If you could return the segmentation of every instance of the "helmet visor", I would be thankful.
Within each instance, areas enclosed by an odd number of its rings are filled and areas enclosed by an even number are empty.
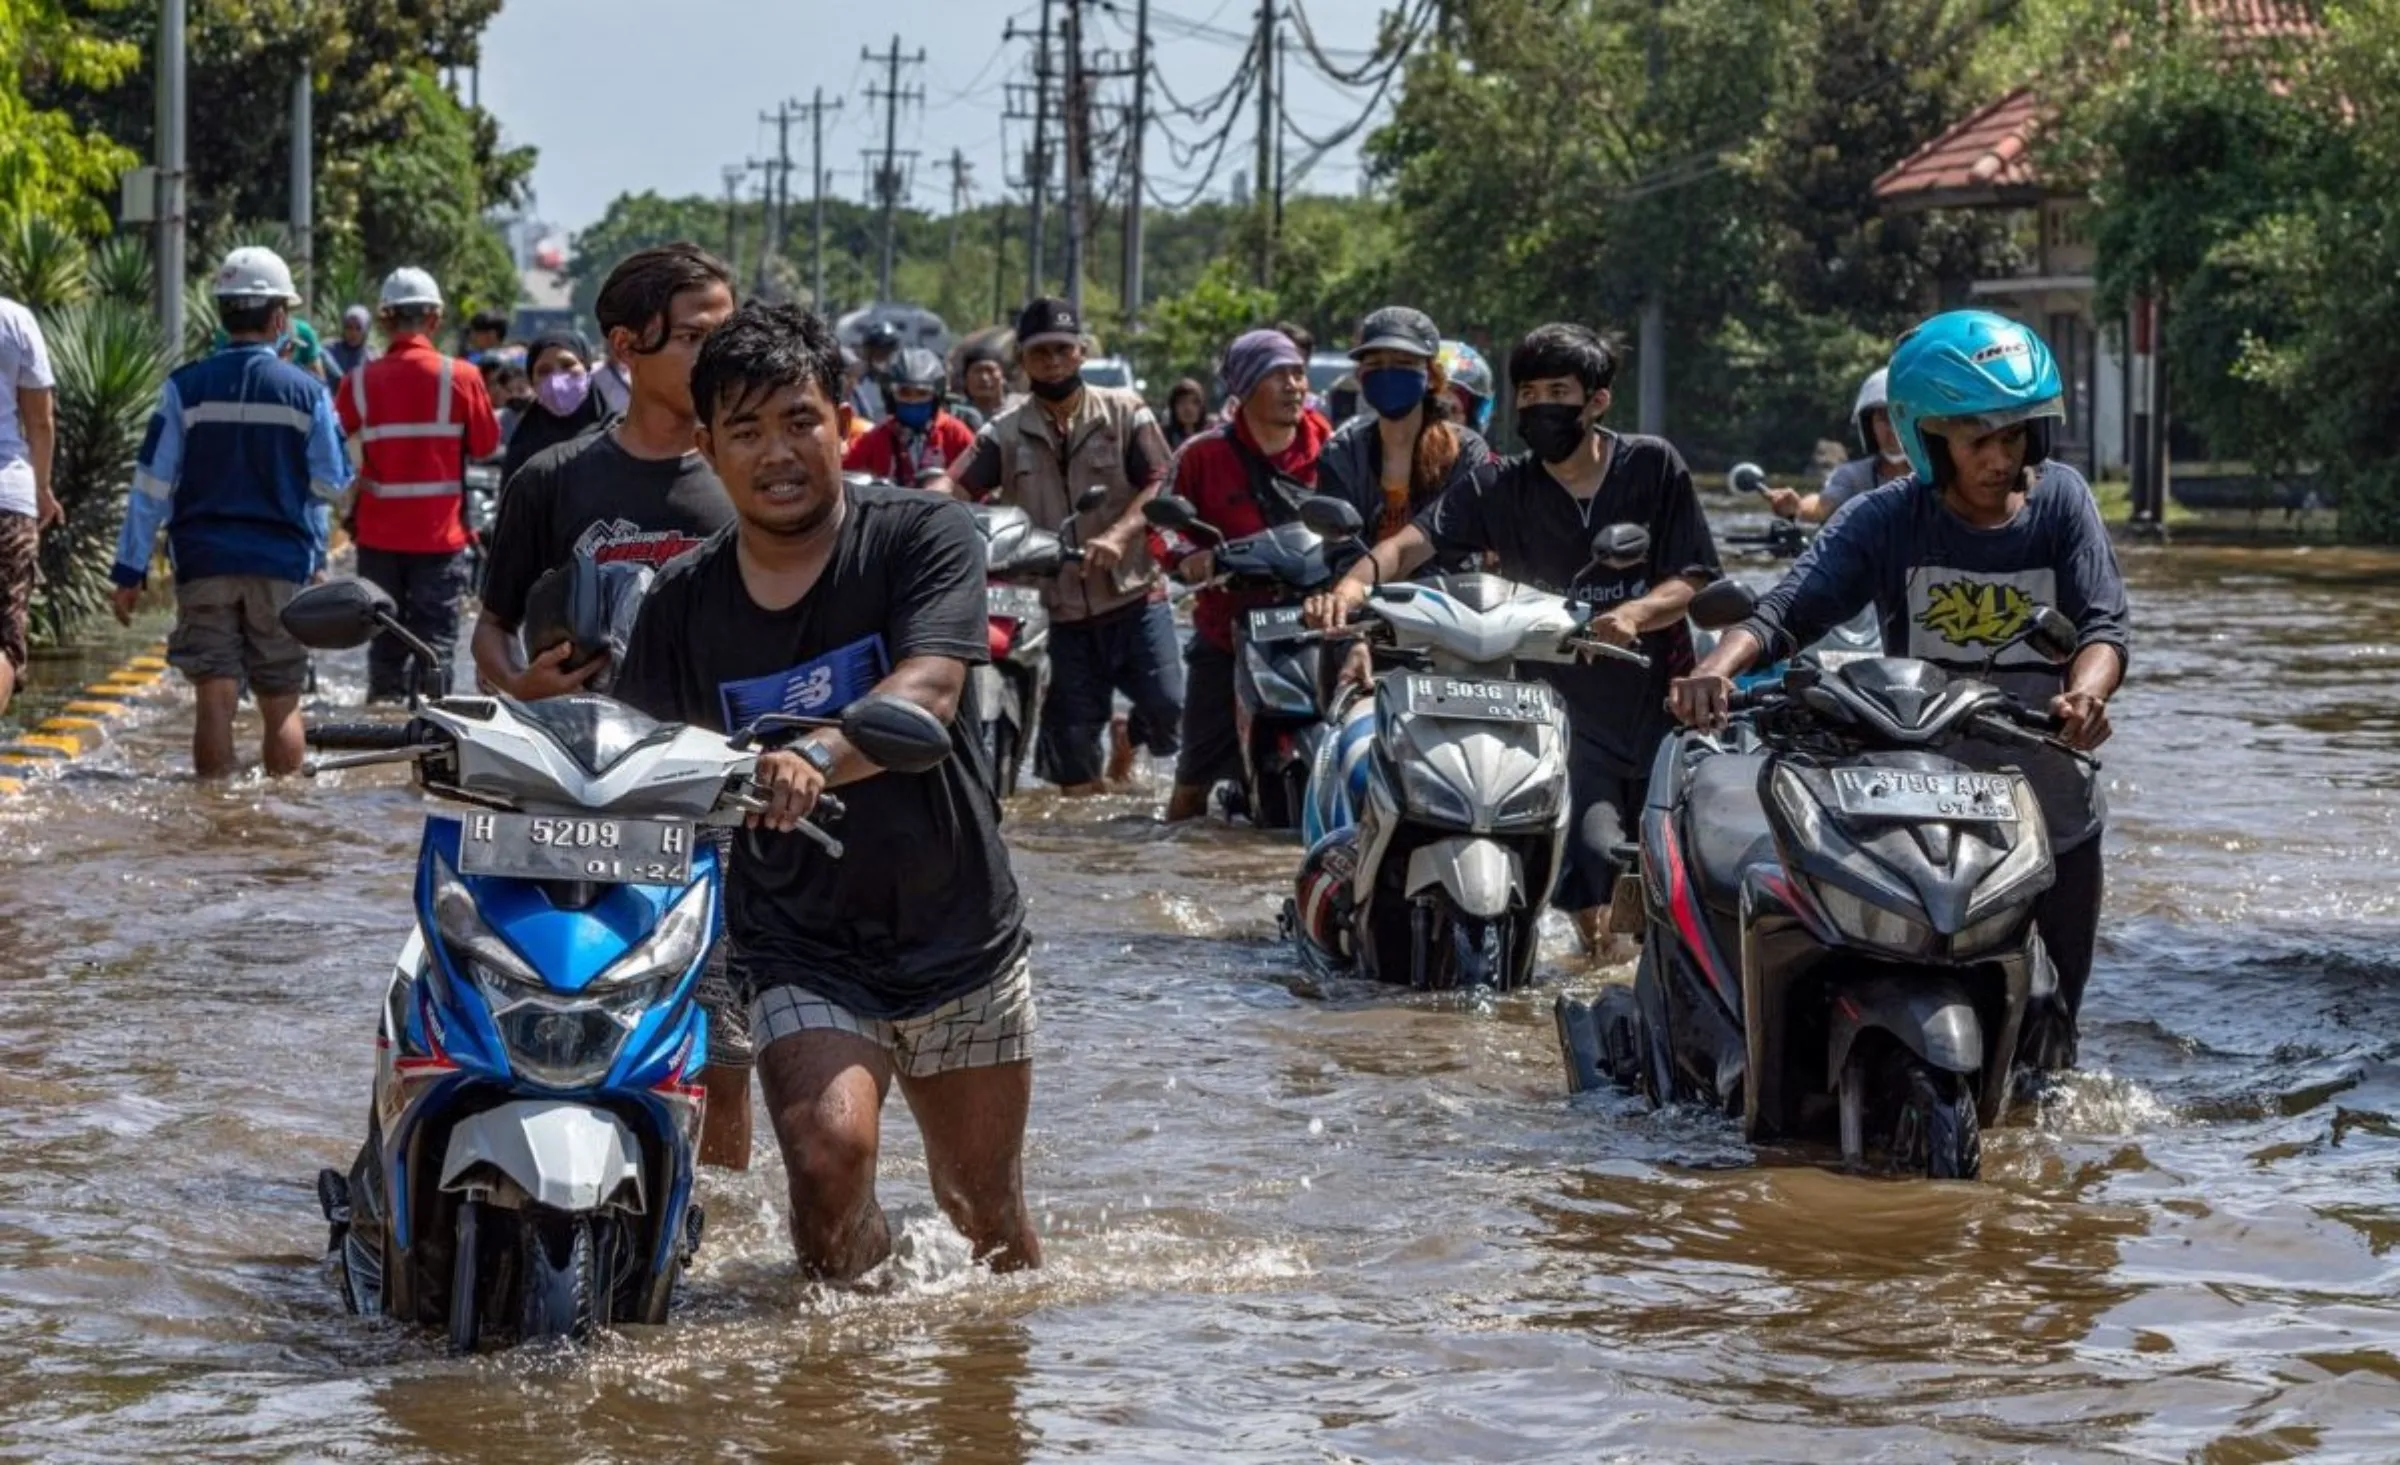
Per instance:
[[[2064,419],[2063,400],[2053,397],[2020,406],[1983,413],[1923,418],[1918,425],[1923,433],[1947,438],[1971,440],[2038,419]]]

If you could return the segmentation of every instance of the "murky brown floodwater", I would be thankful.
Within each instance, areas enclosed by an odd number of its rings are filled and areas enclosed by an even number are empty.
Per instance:
[[[203,790],[180,778],[182,728],[161,715],[82,773],[0,810],[0,1451],[9,1458],[468,1461],[1213,1459],[1468,1460],[2388,1459],[2400,1457],[2400,1066],[2400,560],[2341,552],[2134,551],[2139,643],[2108,766],[2116,812],[2110,930],[2088,1015],[2087,1072],[2040,1122],[1991,1137],[1985,1185],[1874,1182],[1750,1157],[1721,1123],[1563,1099],[1544,992],[1479,1012],[1377,990],[1309,991],[1271,934],[1291,851],[1244,833],[1158,830],[1144,806],[1028,800],[1009,826],[1040,929],[1045,1035],[1028,1172],[1054,1264],[1021,1280],[977,1275],[930,1206],[911,1128],[896,1119],[884,1190],[904,1223],[903,1256],[863,1295],[798,1286],[779,1223],[780,1169],[704,1180],[710,1239],[673,1324],[572,1359],[447,1361],[430,1340],[344,1315],[324,1272],[312,1172],[349,1159],[365,1115],[376,990],[402,926],[419,806],[386,775]]]

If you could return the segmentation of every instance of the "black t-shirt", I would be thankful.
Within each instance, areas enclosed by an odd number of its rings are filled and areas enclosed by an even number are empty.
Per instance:
[[[513,628],[522,622],[527,594],[539,576],[587,550],[598,563],[626,559],[660,568],[733,522],[732,506],[714,472],[696,450],[667,461],[638,458],[625,451],[611,430],[588,433],[539,453],[507,481],[489,542],[481,606],[498,622]]]
[[[848,814],[834,827],[848,849],[835,861],[803,835],[748,830],[737,836],[727,891],[728,924],[753,990],[793,982],[866,1018],[901,1018],[924,1014],[997,978],[1025,949],[1022,905],[1000,834],[970,677],[953,722],[954,757],[925,774],[883,773],[838,789]],[[614,694],[656,717],[730,732],[770,710],[832,716],[911,656],[942,656],[973,664],[988,661],[983,545],[970,513],[955,501],[908,489],[852,486],[835,550],[818,583],[795,606],[769,612],[752,601],[741,575],[732,529],[664,571],[648,594],[630,640]]]
[[[1469,479],[1452,487],[1416,521],[1442,555],[1489,550],[1499,557],[1499,574],[1560,593],[1580,582],[1602,612],[1649,593],[1655,585],[1683,575],[1714,579],[1722,569],[1685,463],[1671,445],[1654,437],[1609,434],[1613,447],[1604,482],[1590,500],[1577,501],[1531,453],[1506,459],[1488,485]],[[1649,671],[1616,660],[1540,667],[1540,676],[1560,689],[1578,751],[1597,759],[1616,777],[1641,778],[1671,722],[1664,706],[1669,680],[1688,671],[1695,659],[1687,624],[1682,622],[1642,637],[1641,649],[1653,660]],[[1644,526],[1652,542],[1647,566],[1629,571],[1598,569],[1585,576],[1595,533],[1618,522]]]

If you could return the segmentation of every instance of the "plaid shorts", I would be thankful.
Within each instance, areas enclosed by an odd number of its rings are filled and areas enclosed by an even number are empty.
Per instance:
[[[957,1069],[1006,1065],[1030,1060],[1038,1021],[1031,988],[1029,957],[1022,957],[992,982],[920,1016],[898,1019],[865,1018],[804,988],[782,983],[760,991],[751,1005],[751,1026],[761,1052],[783,1038],[815,1029],[853,1033],[887,1050],[901,1074],[918,1079]]]
[[[37,579],[38,522],[34,516],[0,509],[0,655],[21,670],[29,661],[30,606]]]

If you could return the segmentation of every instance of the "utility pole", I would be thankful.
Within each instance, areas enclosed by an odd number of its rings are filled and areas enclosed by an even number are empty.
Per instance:
[[[1091,168],[1087,81],[1084,63],[1080,0],[1066,0],[1062,42],[1065,64],[1064,120],[1065,124],[1067,231],[1065,271],[1065,295],[1079,322],[1083,317],[1085,251],[1089,204],[1088,191]]]
[[[289,206],[289,228],[294,254],[292,261],[296,286],[305,294],[312,288],[313,244],[313,60],[305,61],[294,83],[291,107]]]
[[[778,141],[773,173],[768,182],[771,218],[765,229],[766,244],[759,266],[759,289],[763,294],[767,278],[768,258],[781,255],[788,237],[789,177],[791,166],[789,140],[790,126],[793,119],[793,104],[779,103],[774,113],[760,113],[759,121],[776,123]]]
[[[775,196],[775,178],[780,165],[777,159],[748,159],[747,170],[760,173],[759,198],[761,210],[761,244],[754,274],[754,293],[764,295],[768,282],[769,260],[774,252],[774,237],[773,204]]]
[[[1125,334],[1129,338],[1139,331],[1144,301],[1143,262],[1144,234],[1144,139],[1147,123],[1147,90],[1150,71],[1149,0],[1137,0],[1133,99],[1128,148],[1128,188],[1124,219],[1124,252],[1123,281]]]
[[[1034,34],[1034,100],[1029,117],[1033,124],[1033,138],[1025,169],[1029,203],[1027,301],[1040,297],[1045,290],[1045,204],[1049,167],[1047,124],[1050,108],[1049,91],[1052,0],[1041,0],[1039,29]],[[1008,42],[1026,38],[1011,25],[1003,31]],[[1009,117],[1027,121],[1027,114],[1019,113],[1013,100]]]
[[[1006,192],[1002,192],[995,210],[994,267],[992,307],[992,317],[995,322],[1004,322],[1006,318],[1006,305],[1005,301],[1008,198]]]
[[[1268,196],[1274,172],[1279,110],[1275,0],[1261,0],[1256,51],[1258,102],[1254,185],[1260,212],[1260,246],[1257,283],[1264,289],[1272,289],[1276,240],[1274,231],[1276,207]]]
[[[1638,388],[1638,429],[1642,434],[1655,436],[1664,434],[1667,390],[1666,333],[1663,287],[1657,277],[1658,264],[1654,260],[1652,282],[1640,307],[1637,368]],[[1653,0],[1653,13],[1647,45],[1647,74],[1651,96],[1645,100],[1645,108],[1654,111],[1665,68],[1664,40],[1660,14],[1666,0]]]
[[[160,329],[171,361],[182,361],[184,353],[184,310],[186,203],[186,0],[161,0],[157,55],[157,219],[156,280]]]
[[[738,188],[749,170],[743,165],[729,164],[722,167],[721,174],[726,194],[725,259],[729,267],[734,267],[738,259]],[[738,267],[735,271],[738,278]]]
[[[823,164],[823,125],[827,111],[839,111],[844,103],[838,98],[830,104],[824,100],[822,87],[818,87],[806,107],[811,119],[812,131],[812,215],[811,280],[812,308],[821,311],[826,309],[824,266],[824,202],[826,175]]]
[[[862,61],[884,61],[888,79],[880,91],[870,83],[867,93],[870,102],[882,101],[886,112],[886,134],[882,165],[876,179],[883,217],[883,240],[879,287],[880,300],[891,300],[896,248],[896,211],[903,185],[897,166],[897,113],[903,101],[923,102],[921,89],[901,90],[898,71],[903,63],[922,65],[926,54],[921,47],[913,57],[902,56],[899,37],[896,33],[887,52],[881,56],[862,49]]]
[[[950,225],[946,256],[954,259],[957,251],[961,214],[966,196],[972,190],[970,181],[974,165],[963,158],[963,150],[955,147],[948,159],[938,161],[936,165],[951,174]]]

